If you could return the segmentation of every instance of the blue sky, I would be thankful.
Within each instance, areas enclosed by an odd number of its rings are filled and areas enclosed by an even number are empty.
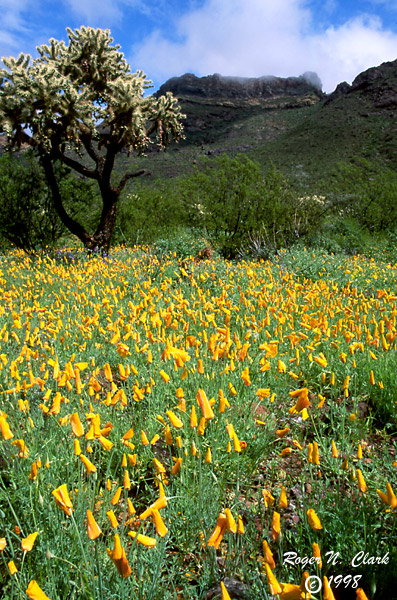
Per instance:
[[[67,40],[66,27],[77,28],[83,25],[110,29],[115,42],[120,44],[132,70],[143,69],[153,81],[155,91],[167,78],[189,72],[200,76],[216,73],[241,76],[297,76],[307,71],[317,72],[323,84],[324,91],[331,92],[341,80],[351,82],[358,73],[368,68],[397,58],[397,0],[125,0],[37,0],[0,0],[0,56],[17,56],[21,51],[35,56],[36,46],[47,42],[51,37]]]

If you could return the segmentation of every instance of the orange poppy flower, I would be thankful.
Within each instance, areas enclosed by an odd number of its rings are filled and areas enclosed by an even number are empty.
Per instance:
[[[8,562],[8,566],[7,564],[11,577],[12,576],[18,572],[18,569],[17,569],[13,560],[12,560]]]
[[[359,490],[363,493],[365,493],[367,490],[367,485],[360,469],[358,469],[356,470],[357,474],[358,484]]]
[[[310,527],[314,530],[319,530],[323,529],[322,525],[319,518],[318,517],[315,512],[314,509],[308,509],[307,514]]]
[[[208,546],[212,546],[216,549],[218,548],[222,539],[227,526],[227,517],[221,512],[218,517],[217,523],[207,543]]]
[[[279,502],[279,508],[287,508],[288,506],[288,501],[287,499],[285,486],[282,486]]]
[[[12,432],[11,431],[8,423],[5,418],[6,417],[0,416],[0,429],[3,439],[6,440],[10,439],[14,437]]]
[[[156,545],[156,541],[155,539],[138,533],[134,531],[130,531],[129,533],[128,531],[128,535],[134,539],[136,538],[138,543],[142,544],[143,545],[147,548],[152,548]]]
[[[73,432],[76,437],[81,437],[84,433],[84,429],[78,414],[77,412],[76,412],[72,414],[70,418],[70,422],[72,429]]]
[[[118,503],[121,494],[122,488],[123,487],[119,486],[111,500],[110,503],[114,506]]]
[[[162,518],[158,509],[152,508],[151,513],[156,530],[156,532],[159,536],[163,537],[167,534],[168,530]]]
[[[227,521],[227,529],[229,532],[236,533],[237,531],[237,526],[232,514],[229,508],[225,508],[225,514]]]
[[[85,467],[88,474],[95,473],[97,470],[96,466],[85,456],[81,453],[80,452],[79,457],[80,459],[83,463]]]
[[[393,509],[397,507],[397,499],[389,482],[386,486],[387,488],[387,492],[386,494],[380,490],[376,490],[381,500],[386,504],[387,504]]]
[[[190,424],[191,428],[193,428],[197,427],[198,423],[196,414],[195,407],[196,406],[192,405],[190,419]]]
[[[301,600],[306,597],[305,590],[302,593],[302,589],[300,585],[294,584],[284,583],[280,583],[282,590],[279,596],[279,600]]]
[[[324,575],[323,580],[323,596],[324,600],[335,600],[335,597],[331,588],[328,582],[327,576],[326,578]]]
[[[205,417],[202,417],[199,424],[197,431],[197,433],[199,436],[203,436],[205,432],[206,422],[206,421]]]
[[[87,533],[89,537],[91,540],[95,540],[102,532],[94,518],[92,512],[89,510],[87,510]]]
[[[267,508],[272,505],[273,505],[275,500],[270,491],[264,489],[262,492],[263,498],[264,496],[265,507]]]
[[[171,471],[172,476],[173,475],[175,475],[180,471],[182,464],[182,458],[179,457],[175,463]]]
[[[340,455],[339,454],[335,444],[334,440],[332,440],[332,455],[335,459],[336,458]]]
[[[123,486],[125,490],[127,490],[131,489],[131,484],[128,471],[129,470],[125,469],[124,474],[124,479]]]
[[[163,508],[167,505],[167,501],[165,496],[162,496],[159,498],[146,509],[140,516],[140,520],[144,520],[151,515],[153,509],[154,510],[159,510]]]
[[[23,551],[28,552],[32,550],[35,540],[39,532],[35,532],[31,534],[26,538],[22,539],[21,543],[21,547]]]
[[[170,376],[163,370],[160,370],[160,375],[165,383],[166,383],[170,380]]]
[[[279,537],[281,529],[280,526],[280,515],[278,512],[274,512],[273,515],[271,529],[272,527],[272,537],[275,542]]]
[[[111,525],[113,528],[117,528],[119,524],[113,510],[111,510],[106,513],[111,523]]]
[[[70,515],[73,511],[73,506],[68,493],[67,488],[67,484],[63,484],[56,489],[52,491],[52,493],[55,499],[56,504],[66,513],[64,514]]]
[[[177,417],[173,411],[169,410],[166,413],[170,420],[172,425],[176,428],[182,428],[183,426],[183,422]]]
[[[267,541],[265,539],[262,544],[265,562],[269,564],[270,567],[273,571],[275,568],[275,563],[274,558]]]
[[[38,472],[38,465],[36,461],[34,461],[31,466],[31,471],[29,475],[29,480],[33,481],[36,480]]]
[[[319,450],[318,445],[316,441],[314,441],[313,444],[312,463],[316,465],[320,465]]]
[[[50,600],[50,599],[43,591],[40,587],[35,580],[31,580],[26,590],[26,593],[30,600]]]
[[[207,420],[214,418],[214,414],[212,410],[211,406],[206,395],[205,391],[201,389],[199,389],[196,396],[203,414],[203,417]]]
[[[287,426],[286,428],[279,430],[276,431],[276,435],[281,438],[285,437],[290,430],[289,426],[288,428]]]
[[[231,600],[231,598],[223,582],[222,581],[220,585],[221,587],[221,600]]]
[[[273,595],[281,594],[282,593],[282,589],[276,578],[272,572],[272,571],[268,563],[265,563],[265,568],[269,586],[270,590],[270,593]]]
[[[318,565],[320,569],[322,568],[322,564],[321,555],[320,549],[318,543],[313,543],[312,548],[313,553],[313,557],[315,558]]]
[[[131,575],[132,571],[129,565],[124,548],[121,545],[119,534],[115,534],[114,539],[114,550],[106,549],[109,556],[114,563],[120,575],[121,575],[125,578]]]

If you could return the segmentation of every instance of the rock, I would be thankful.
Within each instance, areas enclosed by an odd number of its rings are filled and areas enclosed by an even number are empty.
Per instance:
[[[245,584],[237,580],[225,577],[223,580],[225,586],[231,598],[244,599],[248,597],[249,593],[249,587]],[[221,595],[221,588],[219,583],[207,592],[206,596],[206,600],[216,600],[220,599]]]
[[[335,99],[345,95],[346,94],[351,90],[351,86],[346,82],[341,82],[343,83],[339,83],[333,92],[327,96],[326,100],[323,105],[330,103],[331,102]]]
[[[316,73],[307,72],[300,76],[283,78],[272,76],[265,76],[257,78],[224,76],[217,74],[201,77],[188,73],[181,76],[171,78],[161,86],[156,95],[160,96],[170,91],[177,97],[194,96],[192,97],[211,98],[219,97],[227,99],[270,98],[284,96],[300,96],[314,93],[322,97],[321,82]]]
[[[353,80],[351,86],[345,82],[339,84],[333,93],[328,95],[325,104],[329,103],[344,96],[349,96],[353,94],[358,94],[369,100],[376,109],[392,109],[397,108],[397,59],[393,61],[383,63],[376,67],[372,67],[361,73]]]

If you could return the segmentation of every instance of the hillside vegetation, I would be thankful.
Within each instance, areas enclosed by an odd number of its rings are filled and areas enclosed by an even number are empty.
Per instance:
[[[397,107],[397,61],[387,63],[358,75],[351,86],[342,83],[333,94],[326,96],[309,84],[304,88],[292,85],[276,88],[270,97],[254,89],[250,95],[241,89],[228,94],[227,89],[228,78],[223,86],[209,86],[201,82],[207,78],[195,78],[192,80],[187,76],[172,79],[161,87],[159,93],[171,90],[179,99],[184,113],[186,113],[184,142],[172,147],[166,154],[148,154],[146,159],[140,159],[139,164],[145,165],[155,177],[172,177],[191,171],[195,161],[199,161],[203,155],[244,152],[265,167],[271,161],[287,175],[305,177],[309,185],[318,186],[319,180],[328,175],[339,161],[346,161],[357,155],[371,161],[376,161],[385,166],[397,168],[397,125],[396,126],[395,112]],[[188,77],[190,86],[175,82]]]

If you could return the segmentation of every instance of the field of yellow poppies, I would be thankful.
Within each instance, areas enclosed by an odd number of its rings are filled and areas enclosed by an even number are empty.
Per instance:
[[[243,598],[293,600],[396,599],[397,557],[397,416],[397,266],[357,257],[340,259],[302,251],[300,257],[282,254],[273,262],[179,261],[173,256],[158,258],[148,250],[117,248],[107,257],[88,257],[74,249],[34,257],[15,252],[0,257],[0,593],[1,599],[68,600]]]

